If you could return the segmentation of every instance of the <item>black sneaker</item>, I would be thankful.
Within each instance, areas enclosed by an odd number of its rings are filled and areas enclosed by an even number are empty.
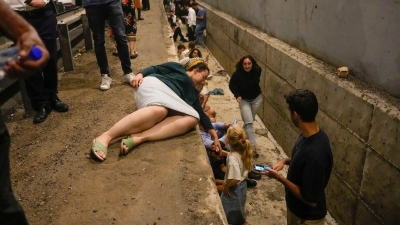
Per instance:
[[[251,179],[259,180],[261,179],[261,175],[260,173],[253,170],[248,173],[248,178]]]
[[[245,180],[247,184],[247,188],[252,188],[256,186],[257,186],[257,181],[253,179],[245,179]]]

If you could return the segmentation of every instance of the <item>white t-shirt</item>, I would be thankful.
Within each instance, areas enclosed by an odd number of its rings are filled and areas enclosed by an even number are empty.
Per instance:
[[[195,10],[191,7],[189,7],[188,14],[188,21],[187,21],[189,26],[195,26],[196,24],[196,14]]]
[[[248,174],[248,170],[245,169],[243,163],[241,159],[241,155],[237,152],[232,152],[228,154],[226,162],[226,168],[227,168],[224,179],[224,184],[229,180],[234,179],[232,180],[237,180],[242,181],[246,178]]]
[[[189,61],[189,57],[185,57],[178,62],[183,66],[185,66],[188,61]]]
[[[189,52],[189,49],[186,49],[183,51],[182,52],[179,56],[179,60],[181,60],[187,56]]]

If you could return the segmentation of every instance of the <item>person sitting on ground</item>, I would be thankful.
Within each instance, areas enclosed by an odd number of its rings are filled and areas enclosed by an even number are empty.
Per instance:
[[[178,36],[180,37],[180,41],[183,42],[188,42],[188,40],[184,38],[183,34],[182,33],[181,28],[174,23],[173,24],[172,22],[171,27],[173,31],[174,32],[173,37],[174,42],[176,42]]]
[[[186,49],[185,45],[181,44],[180,43],[177,47],[177,52],[179,59],[180,60],[184,58],[185,58],[186,53],[190,50]]]
[[[224,150],[221,151],[221,155],[216,152],[212,149],[216,147],[212,144],[211,148],[207,148],[207,153],[214,177],[217,188],[218,193],[221,194],[224,188],[223,184],[226,171],[226,156],[230,153]],[[247,188],[251,188],[257,186],[257,181],[253,179],[247,178],[245,180],[247,184]]]
[[[202,54],[200,50],[198,48],[194,48],[190,50],[188,57],[186,57],[181,60],[180,61],[181,64],[184,65],[188,62],[190,58],[195,58],[197,57],[202,58]],[[209,51],[206,57],[205,56],[205,60],[208,64],[209,57],[211,53]]]
[[[193,41],[189,41],[188,45],[188,49],[186,50],[189,50],[185,53],[185,57],[188,57],[190,52],[195,48],[195,42]]]
[[[147,67],[131,79],[130,83],[135,91],[135,102],[137,106],[137,110],[123,118],[114,125],[108,130],[94,139],[91,151],[98,160],[103,161],[106,159],[109,144],[113,139],[128,135],[130,135],[121,141],[121,155],[125,155],[135,147],[144,142],[162,140],[178,136],[184,134],[196,126],[199,122],[213,138],[218,151],[222,149],[216,132],[207,116],[203,111],[198,97],[201,90],[209,73],[208,64],[199,58],[193,58],[188,64],[186,68],[175,62],[169,62],[159,65]]]

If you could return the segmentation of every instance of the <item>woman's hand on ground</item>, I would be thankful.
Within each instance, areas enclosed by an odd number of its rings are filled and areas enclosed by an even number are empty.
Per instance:
[[[140,84],[141,85],[143,81],[143,75],[142,73],[138,73],[131,81],[131,83],[132,87],[136,89],[139,88]]]
[[[240,95],[237,99],[236,97],[236,100],[239,104],[242,100],[242,97]]]

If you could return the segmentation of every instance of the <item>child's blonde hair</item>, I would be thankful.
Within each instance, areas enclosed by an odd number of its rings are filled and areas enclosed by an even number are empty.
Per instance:
[[[245,132],[242,128],[237,125],[236,125],[234,126],[233,126],[228,129],[226,137],[231,148],[231,151],[235,151],[241,154],[241,158],[244,165],[245,169],[250,170],[248,171],[252,170],[253,165],[252,164],[252,160],[253,150],[250,142],[247,138]]]

